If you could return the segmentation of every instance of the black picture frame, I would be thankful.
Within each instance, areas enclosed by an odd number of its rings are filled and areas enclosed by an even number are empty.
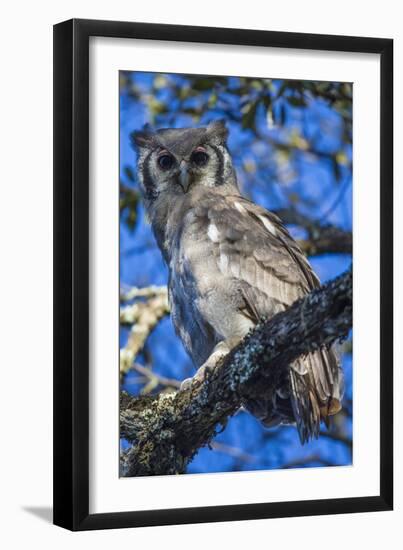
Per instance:
[[[54,523],[71,530],[83,530],[192,523],[392,510],[393,504],[393,217],[393,39],[320,35],[280,32],[73,19],[54,26]],[[380,493],[372,496],[350,498],[236,505],[95,514],[89,512],[89,238],[89,41],[92,36],[272,47],[381,54],[381,114],[380,137],[381,225],[381,304],[380,335],[381,340],[380,417]]]

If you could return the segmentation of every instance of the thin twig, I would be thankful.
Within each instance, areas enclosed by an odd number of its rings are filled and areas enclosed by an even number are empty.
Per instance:
[[[180,389],[181,383],[179,380],[163,376],[153,371],[148,367],[143,366],[138,363],[134,362],[131,368],[146,377],[148,381],[152,383],[147,389],[143,388],[142,394],[146,394],[159,385],[162,385],[166,387],[170,387]]]
[[[256,462],[257,458],[247,453],[236,447],[231,446],[217,441],[210,442],[210,447],[216,451],[221,452],[238,459],[243,462],[250,463]]]

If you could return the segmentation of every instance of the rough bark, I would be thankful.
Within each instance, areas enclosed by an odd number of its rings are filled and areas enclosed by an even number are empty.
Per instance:
[[[121,457],[121,476],[136,476],[174,474],[183,473],[199,448],[210,443],[216,433],[224,429],[229,417],[235,413],[245,398],[255,398],[265,392],[266,388],[275,386],[285,368],[298,357],[323,346],[329,346],[336,341],[344,339],[348,335],[352,322],[352,275],[349,271],[293,304],[290,308],[257,326],[216,368],[204,382],[195,381],[188,390],[133,398],[122,392],[120,423],[121,435],[133,444]]]

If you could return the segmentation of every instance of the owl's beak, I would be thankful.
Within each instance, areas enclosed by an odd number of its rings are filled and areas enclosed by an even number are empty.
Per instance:
[[[181,186],[184,193],[188,193],[187,192],[190,186],[191,182],[187,164],[185,160],[182,160],[179,167],[179,175],[178,177],[180,186]]]

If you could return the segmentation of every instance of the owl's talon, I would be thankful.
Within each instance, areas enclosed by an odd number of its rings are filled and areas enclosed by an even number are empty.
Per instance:
[[[188,390],[191,386],[193,381],[193,378],[191,377],[182,381],[180,387],[180,391],[184,391]]]
[[[216,365],[211,365],[205,364],[207,365],[202,365],[197,371],[193,377],[183,380],[180,387],[180,390],[184,390],[184,391],[190,388],[194,381],[196,381],[203,382],[207,377],[214,369]]]
[[[212,365],[206,364],[199,368],[194,376],[195,379],[200,381],[204,381],[208,375],[212,372],[215,366],[216,365]]]

